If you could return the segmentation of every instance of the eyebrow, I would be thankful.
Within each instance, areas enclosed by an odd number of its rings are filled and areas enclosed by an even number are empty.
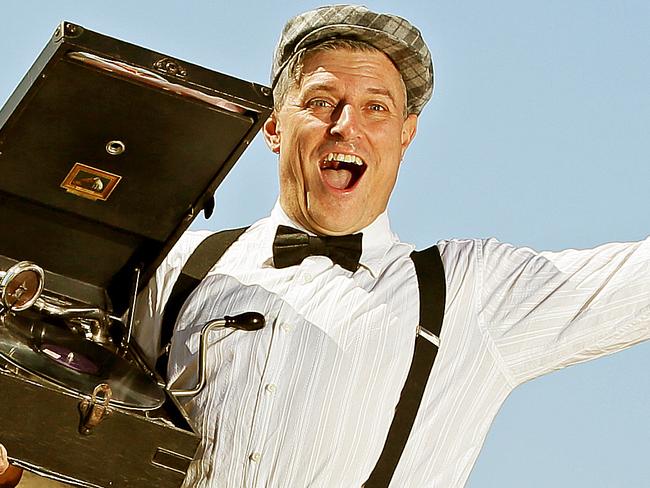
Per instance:
[[[310,85],[308,81],[303,87],[302,91],[306,94],[313,92],[322,91],[331,91],[336,88],[336,83],[320,82],[311,84]]]
[[[336,83],[320,82],[312,84],[307,83],[303,88],[303,95],[307,95],[314,92],[325,91],[334,91],[337,87]],[[384,96],[390,99],[394,106],[398,106],[397,101],[393,95],[388,89],[379,87],[371,87],[367,89],[368,94],[375,95]]]
[[[385,96],[390,99],[392,103],[396,106],[397,106],[397,101],[389,90],[384,88],[374,88],[372,87],[367,90],[372,94],[384,96]]]

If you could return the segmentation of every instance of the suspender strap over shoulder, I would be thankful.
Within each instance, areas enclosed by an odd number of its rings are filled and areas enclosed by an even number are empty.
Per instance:
[[[364,486],[366,488],[377,488],[388,487],[406,444],[418,411],[430,373],[439,347],[419,333],[415,342],[415,349],[410,369],[396,408],[394,417],[383,450],[373,471]],[[446,295],[446,284],[443,265],[437,245],[422,251],[414,251],[411,256],[416,268],[420,299],[420,327],[439,338],[443,320]]]
[[[184,266],[173,288],[164,310],[162,321],[160,342],[165,351],[157,361],[156,368],[159,374],[166,378],[166,373],[168,358],[167,346],[171,341],[177,317],[185,301],[225,252],[245,231],[247,227],[225,230],[211,235],[201,242],[192,254]]]

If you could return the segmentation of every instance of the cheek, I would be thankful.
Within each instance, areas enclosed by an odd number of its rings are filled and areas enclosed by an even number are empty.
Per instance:
[[[389,198],[395,185],[398,175],[400,163],[401,150],[401,146],[397,145],[385,150],[380,165],[380,170],[375,175],[374,181],[372,186],[376,189],[373,191],[375,199],[383,201]],[[370,198],[373,198],[372,193]]]
[[[281,159],[279,169],[280,191],[286,193],[290,193],[299,198],[299,195],[304,193],[308,187],[309,176],[306,173],[306,168],[304,168],[302,159],[297,147],[294,145],[292,151],[282,153],[290,155]]]
[[[380,180],[377,184],[376,196],[378,200],[384,201],[388,199],[394,187],[396,180],[396,174],[392,167],[389,171],[386,172],[381,175]]]
[[[293,177],[302,186],[308,187],[311,181],[312,184],[319,177],[319,171],[317,165],[312,161],[311,152],[311,147],[305,140],[297,139],[286,149],[289,156],[287,166]]]

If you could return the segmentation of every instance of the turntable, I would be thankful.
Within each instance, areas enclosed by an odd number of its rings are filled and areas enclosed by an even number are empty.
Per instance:
[[[202,210],[208,215],[213,211],[213,194],[271,112],[272,102],[269,89],[224,75],[63,22],[0,113],[0,218],[4,230],[0,239],[0,436],[15,464],[78,487],[179,487],[200,441],[174,395],[167,390],[164,379],[147,366],[131,335],[137,296],[171,247]]]

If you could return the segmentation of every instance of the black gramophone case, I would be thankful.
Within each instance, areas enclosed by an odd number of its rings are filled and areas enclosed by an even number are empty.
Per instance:
[[[199,212],[212,212],[214,191],[258,131],[272,108],[270,89],[215,72],[63,22],[0,113],[0,220],[4,229],[0,238],[0,272],[25,259],[45,269],[45,294],[103,310],[112,317],[128,317],[120,327],[127,340],[134,297],[152,275],[161,260]],[[45,378],[0,357],[0,439],[16,464],[79,486],[99,487],[179,487],[199,441],[175,400],[166,391],[164,406],[155,409],[127,407],[109,402],[107,409],[102,391],[93,401],[88,393]],[[147,375],[154,377],[138,360],[137,348],[132,344],[115,352]],[[39,316],[30,310],[7,315],[31,314],[24,320],[39,321]],[[88,414],[97,414],[100,420],[88,423]]]

